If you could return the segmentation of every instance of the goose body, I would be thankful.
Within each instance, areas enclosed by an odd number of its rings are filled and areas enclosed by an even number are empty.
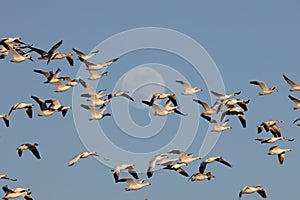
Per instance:
[[[105,76],[107,76],[108,72],[104,72],[99,74],[96,70],[88,70],[89,74],[90,72],[90,77],[89,75],[88,80],[97,80]]]
[[[52,71],[47,72],[49,71],[47,71],[35,69],[34,72],[44,75],[46,78],[48,80],[43,83],[49,83],[53,84],[60,81],[59,76],[58,78],[59,74],[60,76],[61,70],[59,67],[54,74]]]
[[[212,132],[222,132],[228,130],[233,128],[231,126],[227,126],[227,124],[229,121],[228,119],[223,122],[224,123],[219,123],[214,119],[210,117],[203,114],[201,114],[201,118],[202,117],[208,121],[209,121],[213,128],[211,131]]]
[[[143,179],[136,181],[134,179],[130,178],[122,178],[124,179],[120,179],[119,182],[126,182],[128,185],[128,187],[124,189],[127,191],[136,190],[138,190],[144,187],[149,186],[152,184],[149,182],[145,182],[144,183],[145,179]]]
[[[179,161],[180,163],[184,163],[188,164],[194,161],[199,160],[202,158],[199,156],[193,157],[193,154],[187,154],[186,152],[179,150],[173,150],[167,153],[169,153],[178,154],[179,156]]]
[[[263,138],[257,138],[256,140],[261,142],[261,144],[266,143],[274,143],[280,140],[289,141],[294,141],[294,139],[286,139],[285,137],[281,136],[282,137],[277,137]]]
[[[128,95],[129,91],[116,91],[108,95],[108,99],[111,99],[113,97],[117,97],[122,96],[132,101],[134,101],[134,99]]]
[[[267,197],[263,187],[261,185],[257,185],[255,186],[245,186],[242,188],[241,189],[239,193],[239,198],[241,198],[243,194],[250,194],[256,192],[262,197],[265,198]]]
[[[85,109],[89,110],[91,114],[91,118],[90,116],[89,120],[100,120],[107,116],[111,116],[111,114],[109,113],[104,113],[106,109],[106,108],[105,104],[102,105],[98,111],[94,106],[91,105],[89,106],[82,104],[81,103],[81,107],[83,107]]]
[[[31,200],[33,199],[31,195],[31,192],[28,191],[31,189],[27,188],[18,188],[10,189],[6,186],[3,186],[2,188],[5,193],[5,196],[1,199],[5,200],[12,199],[20,197],[24,197],[27,200]]]
[[[8,115],[10,115],[12,111],[16,110],[25,109],[26,113],[30,119],[31,117],[32,119],[32,115],[33,111],[32,110],[33,104],[29,103],[17,103],[13,105],[10,110]]]
[[[74,48],[71,49],[77,54],[79,58],[77,59],[81,58],[83,60],[87,60],[95,56],[96,56],[96,55],[99,51],[98,50],[90,53],[91,54],[86,54]]]
[[[286,151],[287,152],[293,151],[289,148],[285,149],[282,149],[277,145],[274,146],[269,149],[269,151],[268,155],[278,155],[278,159],[280,164],[283,164]]]
[[[189,180],[194,181],[200,181],[207,180],[211,180],[211,178],[215,178],[215,176],[210,173],[212,172],[203,173],[203,174],[199,172],[197,172],[193,174],[189,179]]]
[[[86,158],[90,156],[100,156],[97,152],[93,151],[94,152],[90,152],[86,151],[87,152],[83,152],[79,154],[77,154],[77,155],[73,157],[71,161],[69,161],[68,166],[72,166],[76,163],[77,163],[80,158]],[[103,157],[104,160],[109,160],[107,159]]]
[[[214,91],[211,91],[212,94],[217,97],[218,100],[223,101],[227,100],[232,97],[235,96],[239,95],[240,93],[241,92],[237,92],[229,94],[221,94]]]
[[[86,69],[89,70],[100,70],[104,68],[105,67],[107,67],[117,61],[120,58],[115,58],[104,63],[98,64],[90,62],[86,60],[82,59],[79,56],[79,60],[81,60],[86,65]]]
[[[173,170],[184,176],[188,177],[189,176],[187,172],[181,167],[186,166],[187,166],[187,163],[182,162],[178,162],[173,164],[168,165],[162,169],[164,169]]]
[[[229,167],[232,167],[232,165],[228,162],[225,160],[224,160],[222,156],[213,156],[215,157],[210,157],[206,159],[202,162],[201,163],[199,167],[199,171],[202,175],[203,174],[206,168],[207,164],[211,163],[216,161],[225,165]]]
[[[275,92],[277,92],[279,91],[275,88],[277,87],[268,88],[264,82],[260,81],[250,81],[250,84],[258,85],[262,90],[263,91],[259,92],[259,94],[260,96],[265,95],[271,94]]]
[[[67,53],[55,52],[55,54],[54,52],[48,60],[48,64],[50,61],[51,60],[57,60],[61,59],[66,58],[70,66],[73,66],[74,64],[73,58],[73,54],[69,53]]]
[[[60,81],[56,82],[54,84],[56,87],[57,89],[53,92],[64,92],[70,89],[72,86],[68,85],[65,85]]]
[[[184,92],[180,93],[183,95],[192,95],[202,91],[202,90],[197,87],[190,87],[192,86],[188,83],[183,81],[177,80],[176,81],[176,82],[184,86],[185,89]]]
[[[41,158],[39,153],[36,147],[37,146],[39,145],[36,143],[32,144],[23,144],[18,147],[17,148],[18,153],[19,157],[21,157],[24,150],[30,150],[37,159],[40,159]]]

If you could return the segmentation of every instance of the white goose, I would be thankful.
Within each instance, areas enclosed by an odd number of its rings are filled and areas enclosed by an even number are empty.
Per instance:
[[[104,72],[99,74],[96,70],[88,70],[89,74],[90,72],[90,77],[89,75],[88,80],[97,80],[105,76],[107,76],[108,72]]]
[[[153,158],[149,161],[149,165],[147,171],[147,177],[150,178],[153,176],[154,170],[157,162],[166,158],[168,158],[168,155],[166,154],[161,154],[154,156],[154,158]]]
[[[167,101],[167,103],[162,107],[161,107],[158,105],[154,103],[153,103],[151,107],[153,108],[155,112],[154,111],[154,115],[159,116],[165,116],[170,114],[175,113],[185,116],[187,115],[181,112],[177,109],[178,107],[179,106],[171,107],[170,106],[171,101]],[[150,106],[151,103],[143,100],[142,103],[143,103]]]
[[[24,52],[24,55],[22,51],[22,55],[15,49],[13,44],[9,43],[8,44],[4,42],[1,44],[7,49],[9,54],[11,55],[13,59],[12,58],[11,62],[19,63],[24,61],[28,59],[30,59],[32,62],[32,57],[27,53]]]
[[[203,174],[206,168],[207,164],[211,163],[215,161],[216,161],[225,165],[229,167],[232,167],[232,165],[228,162],[221,157],[223,156],[213,156],[215,157],[210,157],[205,160],[202,162],[201,163],[199,167],[199,171],[202,175]]]
[[[120,179],[119,182],[126,182],[128,185],[128,187],[124,189],[127,191],[136,190],[138,190],[146,186],[150,186],[152,184],[149,182],[145,182],[144,183],[145,179],[138,180],[137,183],[134,179],[130,178],[122,178],[124,179]]]
[[[4,179],[13,181],[17,181],[17,179],[13,179],[8,177],[7,174],[0,174],[0,179]]]
[[[216,107],[218,104],[218,102],[216,102],[213,104],[214,105],[210,107],[206,102],[200,100],[194,99],[193,100],[193,101],[199,104],[204,108],[204,112],[201,113],[205,115],[209,115],[216,114],[217,112]]]
[[[21,157],[24,150],[30,150],[37,159],[40,159],[41,158],[39,153],[36,147],[37,146],[39,145],[36,143],[32,143],[34,144],[23,144],[18,147],[17,148],[18,153],[19,157]]]
[[[3,186],[2,188],[5,193],[5,196],[1,199],[5,200],[12,199],[20,197],[24,197],[27,200],[31,200],[33,199],[31,195],[31,191],[30,193],[28,189],[27,191],[26,188],[22,188],[8,189],[8,187],[7,186]],[[24,190],[19,190],[19,189],[23,189]]]
[[[269,151],[268,155],[278,155],[278,159],[280,164],[282,165],[284,161],[285,153],[288,152],[293,151],[289,148],[285,149],[282,149],[277,145],[274,146],[269,149]]]
[[[287,96],[296,104],[293,108],[295,110],[300,109],[300,100],[290,95]]]
[[[58,101],[60,100],[54,99],[49,99],[44,102],[49,103],[50,103],[49,108],[51,110],[55,112],[62,112],[62,116],[65,117],[67,113],[68,109],[69,110],[73,108],[70,106],[62,106],[60,102]]]
[[[69,161],[68,166],[72,166],[76,163],[77,163],[80,158],[86,158],[90,156],[100,156],[97,152],[93,151],[94,152],[83,152],[79,154],[77,154],[77,155],[73,157],[71,161]],[[109,160],[107,158],[101,157],[105,160]]]
[[[7,128],[8,126],[9,128],[9,118],[7,114],[0,114],[0,120],[2,118]]]
[[[51,57],[50,56],[47,62],[47,64],[52,60],[57,60],[61,59],[66,58],[70,66],[73,66],[74,64],[73,58],[73,54],[69,53],[66,53],[56,52],[52,54]]]
[[[250,81],[250,84],[258,85],[262,90],[263,91],[259,92],[259,94],[260,96],[265,95],[271,94],[272,93],[277,92],[279,91],[275,88],[277,87],[268,88],[264,82],[260,81]]]
[[[91,54],[86,54],[74,48],[71,49],[77,54],[79,58],[77,59],[81,58],[83,60],[87,60],[95,56],[96,56],[96,55],[99,51],[99,50],[89,53]]]
[[[81,104],[81,108],[82,107],[85,109],[89,110],[91,114],[91,118],[90,116],[89,120],[100,120],[107,116],[111,116],[111,114],[109,113],[105,113],[104,115],[104,113],[106,109],[106,108],[105,104],[102,105],[99,110],[95,109],[97,108],[91,105],[90,106],[82,104]]]
[[[134,168],[135,165],[133,164],[122,164],[115,167],[115,168],[111,170],[113,173],[114,179],[116,183],[119,182],[119,178],[121,171],[127,170],[129,174],[133,176],[136,180],[137,179],[139,178],[137,173],[135,169]]]
[[[221,94],[214,91],[211,91],[212,94],[217,97],[218,100],[223,101],[227,100],[232,97],[235,96],[239,95],[241,93],[240,91],[238,92],[233,93],[229,94]]]
[[[93,63],[83,59],[82,60],[79,56],[79,60],[81,60],[86,65],[86,69],[89,70],[99,70],[103,69],[103,68],[108,66],[112,64],[118,60],[120,58],[115,58],[104,63],[98,64]]]
[[[295,91],[299,91],[300,89],[300,85],[298,85],[286,76],[284,74],[283,76],[285,80],[291,87],[292,88],[288,91],[294,92]]]
[[[46,78],[48,80],[43,83],[49,83],[53,84],[53,83],[61,81],[59,80],[61,79],[57,76],[59,76],[61,72],[61,70],[59,67],[54,74],[53,71],[49,71],[49,72],[47,71],[35,69],[34,72],[44,75]]]
[[[210,180],[213,178],[215,178],[215,176],[210,173],[212,172],[203,173],[197,172],[195,173],[191,176],[190,176],[189,180],[193,181],[197,181]]]
[[[68,90],[73,86],[69,85],[66,85],[64,84],[60,81],[53,83],[56,87],[56,90],[53,92],[64,92]]]
[[[17,103],[13,105],[10,110],[8,115],[10,115],[12,111],[16,110],[25,109],[26,113],[30,119],[31,118],[32,118],[33,111],[32,110],[33,104],[29,103]]]
[[[282,122],[282,120],[268,120],[263,122],[261,124],[257,126],[257,129],[258,133],[261,133],[263,129],[265,129],[267,133],[268,132],[270,131],[273,135],[275,137],[280,137],[281,135],[280,127],[276,124]]]
[[[202,90],[197,87],[190,87],[192,86],[188,83],[183,81],[177,80],[176,81],[176,82],[184,86],[185,89],[184,92],[180,93],[183,95],[192,95],[202,91]]]
[[[132,101],[134,101],[134,99],[128,95],[129,91],[114,91],[116,92],[112,92],[112,93],[108,95],[108,99],[110,99],[114,97],[117,97],[122,96]]]
[[[286,139],[286,138],[282,136],[280,137],[276,137],[264,138],[260,138],[254,139],[261,142],[261,144],[268,143],[272,143],[276,142],[280,140],[287,141],[294,141],[294,139]]]
[[[193,157],[193,154],[191,153],[187,154],[186,152],[179,150],[173,150],[167,153],[175,154],[178,154],[179,156],[179,161],[180,163],[184,163],[188,164],[194,161],[199,160],[202,158],[199,156]]]
[[[239,193],[239,198],[241,198],[243,194],[250,194],[256,192],[261,196],[261,197],[266,198],[267,196],[265,192],[263,187],[261,185],[257,185],[255,186],[245,186],[242,188],[241,189]]]
[[[29,48],[33,51],[34,51],[39,54],[40,54],[40,57],[38,57],[38,60],[47,60],[51,59],[51,58],[55,51],[57,49],[62,45],[63,41],[64,40],[60,40],[60,41],[56,43],[56,44],[52,46],[50,50],[47,52],[43,50],[37,48],[31,47],[33,46],[28,46],[28,48]]]
[[[203,114],[201,114],[201,118],[202,117],[208,121],[209,121],[213,128],[211,131],[212,132],[222,132],[226,130],[232,129],[232,127],[231,126],[227,126],[227,124],[229,121],[228,119],[223,122],[224,123],[219,123],[214,119],[210,117]]]
[[[187,163],[183,162],[176,162],[178,163],[168,165],[162,169],[164,169],[173,170],[184,176],[188,177],[189,176],[187,172],[181,167],[186,166],[187,166]]]
[[[151,99],[147,105],[152,106],[152,105],[158,98],[159,100],[167,98],[172,102],[174,106],[178,106],[175,94],[173,93],[156,93],[154,94],[153,94]]]

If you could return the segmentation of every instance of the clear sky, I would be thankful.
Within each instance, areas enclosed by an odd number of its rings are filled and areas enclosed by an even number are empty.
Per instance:
[[[0,170],[13,178],[18,178],[17,182],[1,181],[2,186],[31,188],[33,199],[118,199],[137,200],[146,198],[150,200],[165,199],[199,198],[208,199],[237,199],[240,188],[246,185],[262,184],[266,191],[268,198],[274,200],[298,198],[299,162],[299,144],[298,127],[292,124],[293,120],[299,117],[299,111],[293,111],[294,103],[287,97],[290,94],[300,99],[300,92],[291,93],[281,74],[286,75],[296,82],[300,84],[299,51],[300,41],[299,14],[299,2],[270,0],[262,1],[191,1],[179,3],[172,1],[92,1],[72,2],[54,0],[41,3],[40,1],[2,2],[0,37],[21,36],[23,41],[46,50],[58,41],[64,40],[58,51],[69,52],[74,47],[87,53],[100,47],[98,57],[93,60],[100,63],[120,55],[119,60],[107,69],[108,75],[99,82],[96,89],[131,89],[138,86],[131,83],[133,79],[137,84],[155,81],[147,88],[142,87],[130,92],[135,98],[142,97],[145,92],[164,90],[159,85],[163,84],[177,95],[182,112],[186,112],[188,116],[153,117],[153,113],[139,102],[129,103],[125,98],[114,98],[106,110],[113,115],[98,122],[88,122],[89,113],[81,109],[76,102],[87,103],[76,95],[84,90],[79,85],[75,90],[57,94],[54,85],[43,85],[44,77],[33,72],[34,69],[55,70],[60,67],[63,75],[74,77],[81,74],[85,67],[76,59],[74,67],[70,67],[65,60],[47,62],[35,60],[39,55],[32,53],[35,62],[9,63],[10,56],[0,62],[2,71],[0,75],[1,95],[0,113],[7,113],[13,104],[19,102],[34,103],[34,118],[30,119],[21,111],[15,111],[10,115],[11,125],[8,129],[0,122],[0,155],[1,159]],[[206,50],[197,58],[203,61],[201,70],[216,65],[221,76],[227,93],[241,91],[240,98],[250,99],[249,110],[246,114],[247,128],[242,128],[236,117],[229,117],[232,129],[222,133],[214,148],[206,155],[201,155],[200,148],[206,134],[211,134],[207,122],[199,116],[202,109],[191,101],[194,97],[211,103],[210,88],[207,79],[218,81],[216,73],[204,78],[195,69],[200,66],[193,66],[187,57],[159,49],[138,49],[127,52],[123,49],[139,44],[138,40],[121,41],[119,45],[107,46],[112,36],[131,29],[145,27],[156,27],[170,29],[182,34],[201,45]],[[220,154],[234,166],[230,168],[215,162],[206,168],[217,177],[210,181],[188,183],[186,178],[171,171],[158,171],[149,181],[152,185],[137,191],[125,192],[126,183],[114,183],[110,166],[124,162],[136,162],[139,169],[147,166],[147,159],[140,161],[133,160],[165,148],[169,150],[181,148],[183,144],[191,144],[186,146],[188,152],[207,157]],[[268,149],[273,145],[262,145],[253,139],[260,137],[270,137],[269,132],[257,135],[256,126],[267,119],[282,119],[281,133],[288,138],[295,138],[294,142],[279,141],[279,147],[293,149],[286,155],[284,164],[280,167],[277,156],[267,156]],[[45,99],[56,98],[64,105],[72,105],[73,108],[64,119],[59,113],[49,117],[37,117],[39,110],[38,105],[30,98],[31,94]],[[93,158],[81,160],[73,167],[68,167],[67,163],[76,154],[87,150],[94,150],[111,160],[103,163]],[[186,79],[194,86],[200,87],[203,91],[194,96],[183,97],[180,93],[182,88],[174,81],[178,78]],[[19,159],[15,148],[23,143],[37,143],[42,158],[38,161],[28,151]],[[279,93],[258,97],[259,88],[248,83],[252,80],[261,80],[266,82],[268,86],[277,86]],[[129,158],[105,150],[107,143],[129,154]],[[185,170],[190,174],[196,172],[201,160],[190,164]],[[167,44],[169,40],[175,47],[190,48],[172,39],[164,39],[160,43]],[[168,144],[184,132],[187,136],[179,139],[178,146]],[[261,199],[257,194],[244,195],[243,199]],[[109,143],[97,137],[104,134]],[[128,173],[122,173],[121,177],[127,177]],[[95,129],[100,124],[102,131]],[[145,173],[140,173],[141,178],[145,178]],[[190,50],[187,55],[195,55]],[[213,61],[205,62],[210,57]]]

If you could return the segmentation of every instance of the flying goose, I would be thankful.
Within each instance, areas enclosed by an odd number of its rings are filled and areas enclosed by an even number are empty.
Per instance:
[[[79,56],[79,60],[83,62],[84,62],[85,66],[86,64],[86,69],[89,70],[100,70],[104,68],[105,67],[107,67],[117,61],[120,58],[115,58],[104,63],[98,64],[93,63],[83,59],[82,60]]]
[[[203,174],[208,163],[211,163],[215,161],[219,162],[229,167],[232,167],[232,165],[228,162],[221,157],[223,156],[213,156],[215,157],[210,157],[205,160],[202,162],[201,163],[199,167],[199,171],[202,175]]]
[[[29,192],[30,190],[30,188],[16,188],[8,189],[8,186],[6,185],[2,187],[2,188],[5,193],[13,191],[11,192],[13,192],[17,193],[26,191]]]
[[[258,85],[262,90],[263,91],[259,92],[259,94],[260,96],[265,95],[271,94],[272,93],[277,92],[279,91],[275,88],[277,87],[268,88],[264,82],[260,81],[250,81],[250,84]]]
[[[2,42],[4,42],[8,44],[9,43],[13,43],[13,42],[26,45],[25,43],[21,41],[21,37],[20,36],[16,36],[16,37],[0,38],[1,43]]]
[[[137,173],[135,169],[134,168],[135,165],[133,164],[122,164],[118,166],[117,165],[114,169],[110,170],[113,172],[114,179],[116,183],[119,182],[119,178],[121,170],[122,171],[127,170],[130,175],[131,175],[136,179],[138,179],[139,178]]]
[[[42,99],[35,96],[31,96],[32,100],[33,99],[39,104],[41,112],[37,115],[40,116],[49,116],[53,114],[54,112],[55,114],[55,111],[48,108],[46,104],[45,100]]]
[[[27,200],[31,200],[33,199],[31,195],[31,194],[32,193],[27,190],[23,190],[19,191],[12,189],[8,189],[8,187],[7,186],[3,186],[2,188],[5,193],[5,196],[1,199],[5,200],[21,197],[21,196],[25,198]]]
[[[147,105],[152,106],[152,105],[158,98],[159,100],[167,98],[172,102],[174,106],[178,106],[175,94],[173,93],[156,93],[154,94],[153,94],[151,99]]]
[[[214,91],[211,91],[212,94],[217,97],[218,100],[223,101],[224,101],[234,96],[236,96],[240,94],[241,92],[240,91],[238,92],[233,93],[229,94],[221,94]]]
[[[32,144],[23,144],[18,147],[17,148],[18,153],[19,157],[21,157],[24,150],[30,150],[34,155],[37,159],[40,159],[40,155],[36,147],[37,146],[39,145],[36,143]]]
[[[179,150],[173,150],[167,153],[175,154],[178,154],[179,156],[179,161],[180,163],[184,163],[188,164],[194,161],[202,159],[199,156],[195,157],[194,158],[192,153],[188,154],[186,152]]]
[[[8,177],[7,174],[0,174],[0,179],[4,179],[13,181],[17,181],[17,179],[13,179]]]
[[[71,161],[69,161],[68,166],[72,166],[81,158],[86,158],[93,155],[94,156],[100,156],[98,153],[93,151],[94,152],[83,152],[79,154],[77,154],[77,155],[73,157]],[[109,160],[107,158],[101,157],[105,160]]]
[[[221,117],[221,122],[224,119],[225,115],[234,115],[238,116],[238,120],[239,119],[241,123],[243,128],[246,128],[246,118],[244,114],[245,110],[242,107],[238,106],[228,107],[222,114]]]
[[[174,158],[166,157],[164,158],[163,158],[155,163],[157,164],[155,165],[166,166],[167,166],[171,164],[174,164],[174,162],[178,162],[179,161],[179,157]]]
[[[62,106],[60,102],[58,101],[60,100],[54,99],[49,99],[44,102],[49,103],[50,103],[49,108],[49,109],[54,111],[57,112],[62,112],[62,115],[64,118],[68,110],[72,109],[72,107],[70,106]]]
[[[60,40],[59,42],[52,46],[50,50],[47,52],[43,50],[29,46],[27,47],[29,48],[33,51],[34,51],[39,54],[40,54],[40,57],[38,57],[38,60],[47,60],[51,59],[52,55],[54,54],[55,50],[59,48],[63,42],[63,40]]]
[[[153,157],[149,162],[149,165],[147,171],[147,177],[150,178],[153,176],[154,170],[157,162],[164,159],[164,158],[168,158],[168,155],[166,154],[160,154],[155,156],[154,155],[154,159]]]
[[[295,110],[300,109],[300,100],[290,95],[287,96],[296,104],[295,107],[292,108]]]
[[[278,155],[278,159],[280,164],[282,165],[284,161],[285,153],[286,152],[288,152],[293,151],[289,148],[285,149],[282,149],[277,145],[274,146],[269,149],[268,155]]]
[[[239,193],[239,198],[241,198],[243,194],[250,194],[256,192],[262,197],[265,198],[267,197],[263,187],[261,185],[257,185],[255,186],[245,186],[242,188],[241,189]]]
[[[214,105],[210,107],[206,102],[200,100],[194,99],[193,100],[193,101],[199,104],[203,107],[205,111],[201,113],[205,115],[209,115],[216,114],[217,112],[217,110],[215,109],[218,104],[218,102],[216,102],[213,104]]]
[[[261,144],[266,143],[272,143],[276,142],[280,140],[289,141],[294,141],[294,139],[286,139],[286,138],[282,136],[280,137],[276,137],[264,138],[260,138],[254,139],[261,142]]]
[[[47,64],[52,60],[56,60],[66,58],[70,66],[74,66],[73,56],[74,55],[70,53],[66,53],[56,52],[52,54],[51,57],[48,58]]]
[[[80,106],[84,108],[85,109],[89,110],[91,114],[91,118],[90,116],[89,120],[100,120],[105,117],[107,116],[111,116],[111,114],[109,113],[105,113],[104,115],[104,110],[105,112],[106,108],[105,104],[102,105],[98,111],[94,106],[90,105],[90,106],[82,104]]]
[[[300,90],[300,85],[298,85],[286,76],[284,74],[283,76],[285,80],[291,87],[291,88],[292,89],[288,90],[292,92]]]
[[[280,137],[281,135],[280,127],[276,124],[282,122],[282,120],[268,120],[263,122],[261,124],[257,126],[257,129],[258,133],[261,133],[263,129],[265,129],[267,133],[268,132],[270,131],[273,135],[275,137]]]
[[[158,105],[154,103],[153,102],[152,106],[151,103],[143,100],[142,103],[143,103],[150,106],[151,105],[151,106],[154,110],[154,115],[159,116],[165,116],[169,114],[176,113],[184,116],[188,115],[181,112],[177,109],[178,107],[179,106],[171,107],[170,108],[171,100],[166,102],[166,104],[162,107],[161,107]]]
[[[99,51],[99,50],[89,53],[91,54],[86,54],[74,48],[71,49],[77,54],[79,58],[77,59],[81,58],[83,60],[87,60],[95,56],[96,56],[96,55]]]
[[[126,182],[128,185],[128,187],[124,189],[127,191],[136,190],[138,190],[146,186],[150,186],[151,184],[150,182],[146,182],[145,184],[144,180],[145,182],[145,179],[141,179],[136,182],[134,179],[130,178],[122,178],[124,179],[120,179],[119,182]]]
[[[238,98],[239,99],[230,99],[226,100],[220,104],[220,106],[218,108],[217,112],[220,112],[221,110],[221,108],[224,104],[227,108],[231,108],[233,107],[237,104],[239,107],[243,108],[244,111],[247,111],[248,110],[247,105],[250,101],[251,100],[244,101],[246,100],[242,99]]]
[[[0,120],[2,118],[7,128],[8,126],[9,128],[9,118],[7,114],[0,114]]]
[[[7,49],[9,54],[11,55],[13,59],[9,61],[12,62],[19,63],[24,61],[28,59],[32,61],[33,61],[31,55],[30,57],[29,53],[26,53],[20,50],[20,49],[18,50],[14,48],[13,44],[9,43],[8,44],[4,42],[2,42],[2,45]]]
[[[107,76],[108,72],[104,72],[99,74],[96,70],[88,70],[89,74],[90,72],[90,77],[89,75],[88,80],[97,80],[105,76]]]
[[[201,114],[201,118],[202,117],[208,121],[211,122],[209,123],[213,126],[213,130],[212,128],[211,132],[222,132],[229,129],[233,129],[232,128],[231,126],[226,126],[229,121],[228,119],[226,120],[222,123],[216,123],[218,122],[214,119],[210,117],[203,114]]]
[[[67,82],[67,84],[65,85],[69,86],[74,87],[78,85],[79,81],[79,78],[81,77],[76,77],[78,78],[73,79],[68,76],[62,76],[64,77],[59,77],[59,80],[63,80]]]
[[[60,80],[61,79],[57,76],[59,76],[61,72],[61,70],[59,67],[54,74],[53,71],[46,71],[35,69],[34,72],[44,75],[46,78],[48,80],[43,83],[47,84],[45,83],[50,83],[52,84],[56,82],[59,82]]]
[[[64,92],[70,89],[72,86],[68,85],[65,85],[60,81],[53,83],[56,87],[57,89],[53,92]]]
[[[210,173],[212,172],[203,173],[197,172],[195,173],[191,176],[189,177],[191,178],[187,179],[193,181],[191,182],[196,181],[202,181],[208,179],[206,180],[211,180],[211,178],[215,178],[215,176]]]
[[[192,95],[198,92],[201,92],[202,90],[196,87],[190,87],[192,86],[188,83],[183,81],[177,80],[176,81],[176,82],[184,86],[185,89],[184,92],[180,93],[183,95]]]
[[[178,163],[168,165],[162,169],[164,169],[173,170],[184,176],[188,177],[189,176],[187,172],[181,167],[186,166],[187,166],[187,163],[183,162],[176,162]]]
[[[112,93],[108,95],[108,99],[112,99],[110,98],[114,97],[122,96],[132,101],[134,101],[134,99],[128,95],[129,91],[114,91],[116,92],[112,92]]]
[[[13,110],[25,109],[26,113],[30,119],[31,118],[32,118],[33,111],[32,110],[33,104],[29,103],[17,103],[13,105],[10,110],[8,115],[10,115]]]

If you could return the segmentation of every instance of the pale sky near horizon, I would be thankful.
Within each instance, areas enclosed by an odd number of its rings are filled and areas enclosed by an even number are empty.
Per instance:
[[[2,2],[2,21],[0,37],[21,36],[23,41],[36,47],[47,50],[59,40],[64,40],[59,52],[71,52],[73,47],[85,52],[89,52],[100,47],[98,57],[93,60],[100,63],[120,55],[119,60],[107,68],[108,76],[103,78],[97,86],[97,91],[106,87],[109,92],[121,87],[137,91],[130,91],[131,95],[143,94],[143,87],[139,88],[130,81],[145,83],[155,77],[154,82],[146,91],[158,91],[163,90],[160,85],[165,84],[166,90],[176,92],[182,112],[187,112],[188,116],[182,117],[175,115],[160,118],[156,116],[138,101],[130,102],[124,98],[114,98],[106,110],[113,115],[98,122],[88,122],[89,113],[79,107],[75,102],[87,103],[77,96],[78,92],[84,91],[80,85],[74,91],[70,90],[64,93],[54,93],[55,86],[43,84],[44,77],[33,72],[33,69],[54,70],[62,68],[62,75],[69,75],[74,78],[85,68],[77,59],[73,68],[67,65],[66,60],[52,61],[47,66],[45,61],[37,60],[38,54],[32,53],[35,62],[10,63],[10,56],[0,62],[2,70],[0,81],[2,92],[0,113],[7,113],[15,102],[34,102],[34,118],[29,120],[23,111],[14,111],[10,117],[10,128],[5,127],[0,121],[0,155],[1,159],[0,170],[19,181],[0,180],[2,186],[31,188],[33,198],[37,200],[64,199],[120,199],[135,200],[148,198],[148,200],[194,198],[217,199],[238,199],[239,189],[246,185],[262,184],[266,191],[268,198],[273,200],[290,199],[298,199],[297,186],[299,177],[299,129],[292,121],[300,116],[298,110],[293,110],[294,103],[287,96],[291,95],[300,98],[300,92],[289,92],[289,87],[282,77],[283,73],[300,85],[299,50],[300,42],[299,11],[300,3],[296,1],[224,1],[191,1],[187,2],[161,1],[142,2],[138,1],[88,1],[77,3],[54,0],[44,2],[34,1],[12,2],[8,1]],[[228,117],[232,129],[222,133],[216,144],[207,156],[221,155],[234,166],[230,168],[218,163],[209,164],[207,169],[216,176],[214,180],[198,182],[188,182],[186,178],[172,171],[157,171],[151,179],[147,179],[152,185],[137,191],[126,192],[124,183],[115,184],[110,167],[121,160],[132,162],[142,154],[146,155],[162,148],[170,150],[180,148],[182,144],[189,144],[187,151],[198,155],[205,135],[210,134],[207,121],[199,117],[203,109],[191,100],[195,98],[210,102],[211,98],[206,80],[215,78],[213,73],[210,77],[202,77],[186,57],[158,49],[139,49],[121,55],[116,53],[140,41],[127,41],[108,47],[102,42],[125,31],[145,27],[155,27],[169,29],[187,36],[202,46],[219,71],[227,93],[241,91],[240,98],[250,99],[249,109],[246,113],[247,128],[242,128],[237,118],[232,116]],[[279,146],[283,148],[291,148],[293,152],[287,152],[283,166],[279,165],[277,157],[266,155],[271,145],[257,143],[256,138],[271,137],[270,133],[257,134],[256,126],[267,119],[280,119],[284,121],[280,125],[283,136],[294,138],[295,142],[279,141]],[[30,97],[32,95],[45,99],[54,98],[59,99],[62,104],[74,106],[64,119],[57,113],[50,117],[38,117],[39,107]],[[101,150],[100,154],[111,159],[104,164],[93,158],[82,159],[74,167],[68,167],[67,163],[75,154],[88,150],[105,148],[107,144],[129,153],[130,158]],[[39,144],[38,148],[42,158],[38,161],[28,151],[19,159],[16,150],[18,144],[35,142]],[[174,82],[176,78],[186,79],[194,86],[200,87],[203,91],[194,96],[184,96],[180,94],[182,87]],[[248,83],[253,80],[265,81],[269,87],[276,86],[280,92],[265,96],[258,96],[259,88]],[[191,164],[184,169],[190,174],[196,173],[200,163],[206,157]],[[179,138],[179,132],[187,136],[179,139],[179,146],[170,146],[171,142]],[[242,199],[262,199],[258,194],[245,195]],[[104,133],[102,139],[108,139],[108,144],[94,135]],[[142,160],[137,168],[144,168],[148,163]],[[160,43],[174,42],[171,37]],[[209,62],[204,63],[201,69],[207,69]],[[144,69],[149,76],[142,77]],[[173,46],[181,44],[183,49],[188,48],[179,42]],[[146,177],[145,173],[140,173],[140,178]],[[121,177],[127,177],[128,173],[122,173]],[[78,122],[78,117],[87,121]],[[101,133],[97,129],[99,124],[102,129]],[[200,60],[207,55],[198,56]],[[127,106],[119,109],[118,105]]]

